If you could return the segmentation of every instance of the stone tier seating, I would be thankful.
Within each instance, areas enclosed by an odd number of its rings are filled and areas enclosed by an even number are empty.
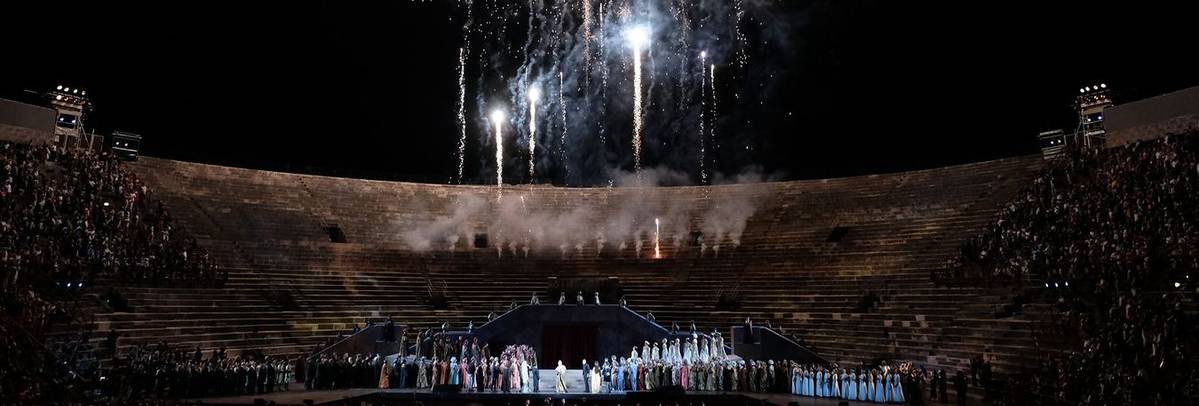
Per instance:
[[[430,185],[311,176],[188,163],[144,157],[131,166],[230,275],[225,287],[122,287],[135,312],[97,314],[100,331],[113,328],[123,333],[121,348],[162,341],[186,347],[226,347],[232,352],[259,348],[269,354],[296,356],[368,319],[380,321],[390,316],[416,330],[449,323],[482,325],[488,312],[502,312],[513,299],[525,304],[533,292],[545,292],[549,276],[619,276],[630,307],[642,313],[651,311],[662,325],[696,323],[703,329],[736,325],[747,316],[799,334],[824,358],[845,362],[889,358],[947,367],[963,367],[969,358],[986,350],[995,355],[998,368],[1014,368],[1033,359],[1033,317],[993,318],[991,310],[1017,292],[1011,290],[935,286],[928,276],[1041,169],[1041,158],[1029,156],[912,172],[819,180],[700,187],[584,189],[525,186],[506,186],[500,198],[495,187]],[[498,212],[496,200],[522,198],[522,209],[533,213],[587,212],[585,230],[604,230],[605,220],[637,208],[639,226],[649,224],[639,253],[631,240],[620,250],[618,241],[607,241],[598,251],[594,237],[584,235],[565,245],[537,246],[525,257],[522,242],[514,251],[472,248],[471,232],[487,232]],[[653,218],[683,207],[688,224],[673,227],[669,233],[704,228],[706,211],[731,204],[753,207],[739,245],[705,232],[703,248],[662,236],[662,259],[653,259]],[[463,195],[485,202],[483,211],[465,216],[469,229],[449,232],[463,235],[455,246],[439,239],[426,249],[414,249],[405,234],[453,213]],[[431,285],[448,293],[449,309],[435,311],[424,302]],[[855,306],[867,290],[881,295],[882,305],[867,313],[855,312]],[[266,297],[281,290],[292,294],[300,309],[280,310]],[[742,298],[737,310],[717,310],[717,293],[736,291]],[[338,224],[349,242],[335,244],[321,227]],[[836,225],[851,228],[842,242],[825,242]],[[490,229],[491,245],[504,238]]]

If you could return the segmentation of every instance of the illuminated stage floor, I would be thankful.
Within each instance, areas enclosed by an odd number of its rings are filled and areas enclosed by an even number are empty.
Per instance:
[[[257,395],[196,399],[190,399],[185,403],[216,405],[251,405],[260,404],[293,405],[408,405],[412,404],[431,405],[477,404],[482,405],[546,405],[548,399],[553,399],[552,404],[560,405],[564,399],[567,405],[590,404],[604,405],[609,404],[647,404],[665,403],[717,405],[721,404],[774,405],[784,406],[791,405],[834,406],[840,404],[839,400],[775,394],[729,392],[689,392],[682,396],[660,397],[651,393],[627,393],[595,394],[579,392],[569,392],[564,394],[548,393],[496,393],[488,392],[476,393],[434,394],[427,390],[403,389],[373,389],[362,388],[337,390],[298,390]],[[878,403],[863,402],[849,402],[850,405],[882,405]]]

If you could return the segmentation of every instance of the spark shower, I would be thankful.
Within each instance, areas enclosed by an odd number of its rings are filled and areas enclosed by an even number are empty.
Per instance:
[[[640,173],[644,166],[688,174],[689,183],[709,184],[721,153],[719,138],[737,118],[736,97],[751,86],[743,83],[752,62],[748,48],[751,41],[770,41],[776,30],[762,28],[774,5],[768,1],[737,1],[532,0],[525,2],[465,0],[458,2],[456,20],[461,22],[462,36],[456,66],[458,70],[458,122],[457,175],[451,182],[463,183],[474,177],[464,171],[470,161],[480,175],[493,175],[497,184],[540,182],[579,185],[608,185],[619,172]],[[717,93],[735,96],[727,111],[717,110]],[[502,128],[491,114],[495,109],[505,112]],[[719,65],[722,73],[724,88],[717,88],[715,72]],[[467,147],[468,132],[476,133],[474,145]]]

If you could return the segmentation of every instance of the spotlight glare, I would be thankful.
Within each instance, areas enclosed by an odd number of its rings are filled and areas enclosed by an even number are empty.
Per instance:
[[[62,85],[58,85],[56,88],[56,90],[60,90],[60,92],[63,88],[63,86]]]
[[[541,95],[539,87],[535,86],[531,86],[528,92],[528,99],[531,101],[535,101],[539,99]]]
[[[498,109],[496,109],[491,112],[490,116],[491,120],[497,123],[505,119],[505,114],[502,110]]]
[[[1107,87],[1105,83],[1101,83],[1100,86],[1101,88],[1105,88]]]

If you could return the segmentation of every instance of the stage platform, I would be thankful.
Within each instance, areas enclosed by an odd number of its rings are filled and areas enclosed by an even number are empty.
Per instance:
[[[580,392],[556,393],[504,393],[482,392],[435,394],[427,390],[405,389],[362,389],[335,390],[299,390],[247,396],[194,399],[185,400],[184,404],[201,405],[341,405],[501,405],[592,404],[596,405],[637,404],[646,405],[664,403],[683,405],[691,404],[700,405],[770,405],[837,406],[842,401],[829,399],[793,396],[784,394],[731,392],[687,392],[681,395],[660,394],[653,392],[621,392],[593,394]],[[848,401],[848,405],[882,405],[878,403]]]

